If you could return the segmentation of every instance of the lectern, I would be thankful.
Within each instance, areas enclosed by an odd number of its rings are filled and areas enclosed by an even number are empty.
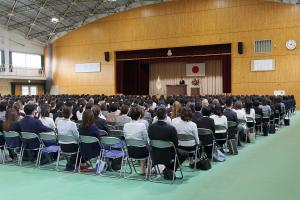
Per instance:
[[[168,96],[173,95],[187,95],[187,85],[166,85],[167,90],[167,94]]]

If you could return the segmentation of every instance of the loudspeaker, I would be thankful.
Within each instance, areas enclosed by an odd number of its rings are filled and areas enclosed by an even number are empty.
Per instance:
[[[239,54],[243,54],[243,42],[238,42],[238,52]]]
[[[110,58],[109,57],[109,52],[104,52],[104,57],[106,62],[109,62]]]

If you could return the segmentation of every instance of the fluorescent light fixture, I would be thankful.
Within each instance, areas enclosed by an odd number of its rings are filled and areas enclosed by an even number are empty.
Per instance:
[[[55,17],[52,17],[51,20],[52,23],[58,23],[59,21],[59,19]]]

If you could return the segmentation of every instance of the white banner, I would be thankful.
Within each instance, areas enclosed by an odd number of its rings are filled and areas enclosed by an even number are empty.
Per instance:
[[[205,76],[205,63],[188,63],[190,64],[186,64],[186,76]]]
[[[100,63],[84,63],[82,64],[75,64],[75,72],[78,73],[87,73],[100,72]]]

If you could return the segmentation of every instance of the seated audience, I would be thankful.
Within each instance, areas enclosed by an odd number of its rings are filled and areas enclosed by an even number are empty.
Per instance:
[[[43,125],[53,130],[54,132],[56,129],[56,127],[54,122],[52,118],[49,117],[50,112],[50,108],[49,104],[42,104],[41,107],[41,111],[39,120],[43,123]]]
[[[121,113],[118,117],[117,115],[116,121],[116,125],[120,126],[124,126],[124,124],[129,123],[131,120],[131,118],[127,115],[129,110],[129,107],[128,106],[124,104],[124,105],[121,106]]]
[[[160,106],[157,110],[156,113],[157,117],[157,121],[150,125],[149,124],[148,135],[150,140],[160,140],[169,141],[173,143],[176,148],[177,153],[178,155],[179,163],[181,164],[187,159],[188,155],[189,154],[185,151],[178,149],[178,143],[177,132],[175,128],[173,126],[166,122],[167,114],[166,108],[164,106]],[[165,169],[163,170],[163,174],[165,179],[172,179],[173,173],[174,163],[169,159],[174,157],[174,153],[172,149],[168,150],[168,151],[163,153],[163,155],[160,150],[156,152],[154,148],[153,154],[161,160],[164,160]],[[176,162],[176,170],[179,166]]]
[[[99,130],[103,130],[107,132],[109,134],[110,132],[106,122],[106,120],[103,120],[105,119],[99,117],[100,115],[100,106],[98,105],[94,105],[91,110],[92,110],[93,114],[94,112],[95,124]]]

